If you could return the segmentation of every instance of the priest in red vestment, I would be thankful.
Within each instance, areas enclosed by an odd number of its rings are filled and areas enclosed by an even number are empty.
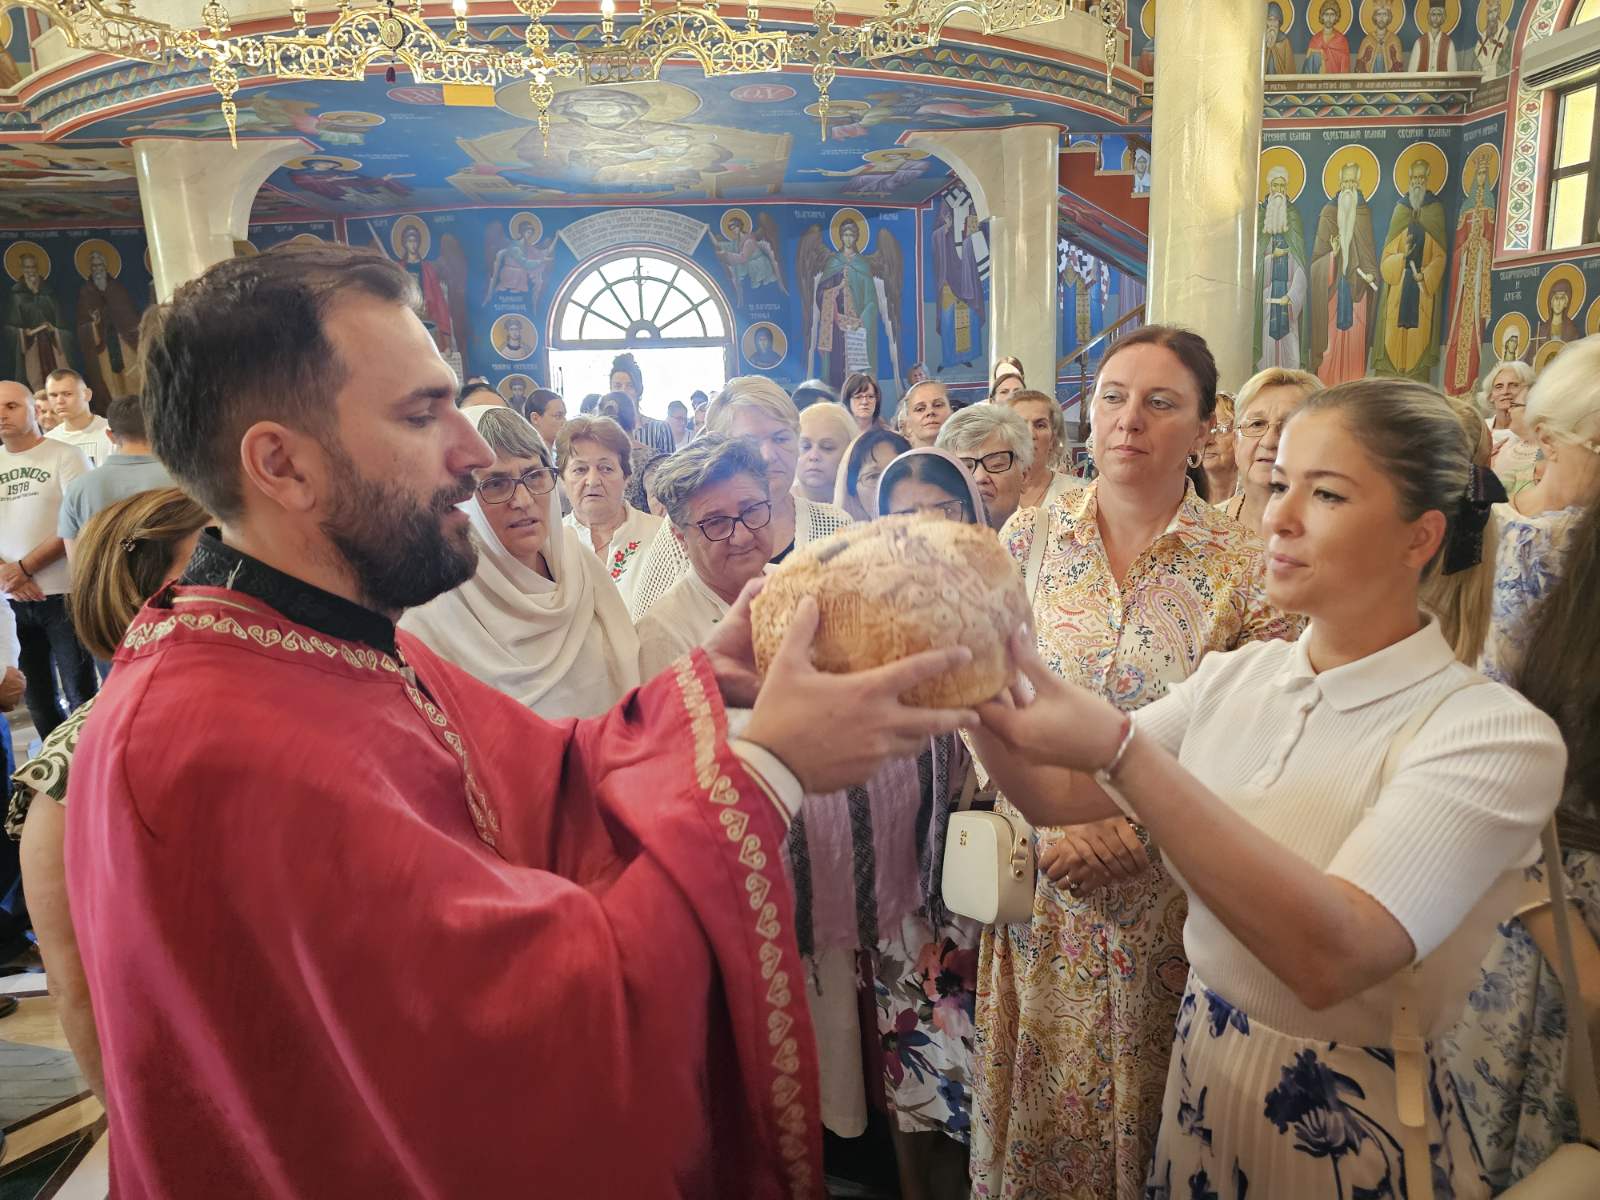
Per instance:
[[[945,650],[851,678],[820,674],[808,662],[810,621],[800,620],[757,696],[745,602],[725,619],[714,642],[593,721],[546,723],[395,631],[395,615],[468,577],[476,558],[459,504],[493,456],[452,402],[456,381],[412,309],[417,292],[404,268],[363,251],[319,245],[223,262],[180,290],[149,345],[144,398],[156,453],[218,519],[179,584],[161,593],[134,623],[82,735],[72,767],[66,853],[70,899],[105,1059],[113,1197],[144,1198],[820,1197],[815,1055],[779,848],[799,793],[845,787],[972,714],[904,709],[895,696],[965,657]],[[755,704],[741,738],[731,738],[724,697]]]

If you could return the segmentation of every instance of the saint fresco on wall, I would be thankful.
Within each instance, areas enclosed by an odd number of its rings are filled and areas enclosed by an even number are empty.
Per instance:
[[[1496,224],[1495,190],[1499,182],[1500,156],[1494,144],[1485,142],[1470,151],[1463,170],[1463,187],[1468,197],[1458,216],[1451,271],[1453,281],[1450,325],[1443,356],[1443,389],[1451,396],[1472,393],[1479,381],[1481,347],[1487,336],[1492,303],[1492,264]]]
[[[140,308],[121,281],[122,261],[119,251],[104,239],[92,238],[79,243],[74,253],[74,264],[82,281],[76,301],[76,335],[86,380],[96,397],[106,400],[139,394],[140,380],[137,355]]]
[[[1380,176],[1377,158],[1365,145],[1353,144],[1338,149],[1323,167],[1323,185],[1328,201],[1320,212],[1312,254],[1310,290],[1310,356],[1305,365],[1330,386],[1365,376],[1378,284],[1378,258],[1369,201],[1376,192]]]
[[[865,217],[856,209],[843,209],[833,215],[825,242],[821,225],[813,225],[801,239],[797,253],[797,277],[802,289],[807,350],[806,377],[819,376],[837,388],[850,373],[863,372],[879,379],[900,379],[899,340],[901,333],[903,256],[897,239],[886,228],[880,231],[876,250],[871,248],[871,232]],[[885,343],[889,354],[889,373],[883,374],[881,356]]]
[[[1365,35],[1357,51],[1354,70],[1362,74],[1379,74],[1399,72],[1407,69],[1407,54],[1398,32],[1404,13],[1402,8],[1397,16],[1395,0],[1364,0],[1361,11],[1361,24]]]
[[[1382,288],[1379,297],[1379,325],[1371,362],[1372,372],[1430,382],[1439,357],[1448,255],[1449,236],[1441,194],[1449,174],[1444,150],[1429,141],[1410,144],[1395,160],[1394,185],[1402,194],[1393,210],[1381,253]]]
[[[764,211],[754,221],[746,210],[740,208],[727,211],[720,221],[721,238],[711,235],[717,257],[727,272],[735,294],[736,306],[745,307],[747,287],[752,293],[775,285],[786,296],[788,291],[784,278],[781,243],[777,224],[771,213]]]
[[[51,257],[37,242],[22,239],[7,246],[3,256],[4,268],[12,283],[5,312],[6,356],[0,366],[5,372],[3,378],[25,382],[32,391],[42,388],[49,373],[57,368],[70,366],[71,337],[65,325],[57,299],[48,282],[52,269]]]
[[[1305,161],[1290,147],[1276,146],[1263,150],[1260,161],[1257,250],[1259,254],[1255,328],[1252,360],[1257,370],[1273,367],[1300,368],[1306,339],[1308,278],[1305,237],[1300,213],[1295,205],[1306,183]]]
[[[1533,335],[1531,350],[1535,363],[1552,343],[1567,343],[1582,338],[1577,319],[1586,298],[1586,283],[1582,272],[1572,263],[1562,263],[1551,267],[1540,282],[1537,294],[1537,309],[1539,320]]]
[[[485,246],[489,271],[489,286],[484,302],[513,303],[529,314],[535,312],[543,293],[555,255],[555,236],[541,243],[543,224],[535,213],[521,212],[512,217],[508,226],[495,221],[488,225],[485,236]]]
[[[969,192],[958,182],[937,199],[933,233],[933,278],[940,345],[940,368],[967,366],[986,357],[985,329],[987,304],[984,271],[988,258],[988,247]]]

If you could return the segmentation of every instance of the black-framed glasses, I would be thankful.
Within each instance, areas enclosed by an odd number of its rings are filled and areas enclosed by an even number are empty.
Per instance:
[[[1016,454],[1008,449],[991,453],[978,458],[959,457],[958,460],[969,473],[975,472],[980,466],[990,476],[1001,474],[1010,470],[1014,464]]]
[[[1262,417],[1255,417],[1245,421],[1238,426],[1239,433],[1249,439],[1258,439],[1266,435],[1269,429],[1281,434],[1289,418],[1285,417],[1275,421]]]
[[[497,505],[509,502],[519,484],[533,497],[548,495],[556,486],[557,472],[550,468],[532,468],[515,477],[498,476],[485,480],[477,485],[476,491],[481,503]]]
[[[891,511],[890,516],[928,515],[936,515],[948,520],[960,522],[965,521],[967,512],[966,506],[961,500],[949,500],[940,502],[918,505],[911,508]]]
[[[731,538],[737,525],[743,524],[751,532],[764,528],[771,522],[772,504],[765,501],[743,508],[737,516],[717,515],[695,523],[702,535],[709,541],[723,541]]]

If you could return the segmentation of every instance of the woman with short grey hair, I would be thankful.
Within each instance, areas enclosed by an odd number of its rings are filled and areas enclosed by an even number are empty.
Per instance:
[[[584,544],[581,533],[561,522],[554,469],[548,448],[534,427],[512,409],[484,407],[475,416],[478,430],[496,456],[493,464],[475,473],[476,492],[463,507],[470,519],[479,560],[473,577],[403,616],[400,624],[445,658],[548,719],[594,716],[611,708],[626,691],[639,685],[638,643],[621,596],[604,563]]]
[[[941,429],[935,445],[958,459],[972,477],[981,496],[990,528],[999,530],[1017,509],[1024,480],[1034,461],[1034,444],[1031,431],[1019,415],[1001,404],[978,404],[962,410],[951,416]]]
[[[708,637],[747,583],[764,571],[772,550],[772,502],[764,459],[754,441],[707,433],[665,459],[654,477],[654,495],[668,513],[669,537],[679,543],[691,568],[669,588],[638,623],[642,678],[650,679]]]

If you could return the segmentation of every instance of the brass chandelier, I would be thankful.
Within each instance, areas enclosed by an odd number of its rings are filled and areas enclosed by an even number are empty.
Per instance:
[[[1070,11],[1091,8],[1090,0],[885,0],[882,14],[849,26],[839,22],[832,0],[817,0],[809,32],[763,29],[759,1],[742,4],[742,20],[725,18],[718,0],[664,4],[638,0],[636,21],[618,33],[615,0],[599,0],[600,41],[553,48],[546,20],[557,0],[511,0],[525,21],[522,44],[514,49],[473,38],[468,26],[468,0],[452,0],[453,25],[442,34],[427,19],[422,0],[390,0],[358,6],[351,0],[339,0],[333,20],[319,32],[310,31],[305,0],[291,0],[292,32],[236,35],[222,0],[207,0],[202,11],[203,29],[182,28],[137,16],[131,0],[18,0],[46,14],[75,48],[156,63],[174,55],[206,65],[232,140],[236,140],[236,95],[243,75],[287,79],[360,81],[374,65],[403,66],[417,82],[490,86],[526,78],[539,125],[547,139],[556,79],[579,79],[592,86],[655,80],[669,60],[693,60],[709,76],[762,74],[809,63],[820,98],[816,110],[826,139],[831,87],[839,68],[852,62],[918,53],[938,46],[945,26],[958,14],[973,16],[987,33],[1005,32],[1060,19]],[[1109,89],[1126,0],[1099,0],[1094,6],[1104,24],[1106,77]]]

